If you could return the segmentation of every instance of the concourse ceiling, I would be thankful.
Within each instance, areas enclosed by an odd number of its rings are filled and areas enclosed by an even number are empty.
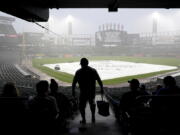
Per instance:
[[[43,22],[48,21],[49,15],[49,9],[53,9],[53,8],[57,9],[68,8],[106,8],[111,12],[115,12],[120,8],[163,8],[167,9],[172,8],[180,8],[180,1],[174,0],[23,0],[25,1],[19,0],[2,0],[0,6],[0,11],[5,12],[12,15],[31,22]]]

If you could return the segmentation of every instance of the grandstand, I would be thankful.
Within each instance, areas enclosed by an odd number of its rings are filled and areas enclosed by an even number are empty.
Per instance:
[[[28,73],[22,70],[19,66],[10,64],[1,64],[0,66],[1,80],[8,82],[8,81],[11,82],[15,82],[17,86],[24,87],[29,87],[33,88],[35,84],[39,79],[37,78],[33,78],[30,73]]]
[[[17,46],[18,42],[18,36],[12,24],[15,20],[14,18],[8,17],[0,16],[0,45],[3,46]]]
[[[43,40],[43,33],[25,32],[21,39],[24,35],[25,41],[23,45],[17,45],[17,34],[12,25],[12,22],[16,20],[12,18],[0,17],[0,91],[6,82],[14,82],[20,91],[20,96],[30,98],[36,94],[35,87],[36,84],[39,80],[44,79],[48,80],[53,77],[46,75],[48,78],[41,76],[41,71],[35,73],[33,67],[28,65],[35,58],[39,59],[44,58],[50,61],[50,58],[62,58],[65,62],[66,58],[73,58],[78,59],[81,57],[91,57],[95,56],[109,58],[113,56],[122,56],[140,59],[148,58],[150,59],[166,57],[171,63],[169,64],[175,64],[169,58],[179,59],[180,55],[179,37],[177,37],[176,44],[172,44],[171,42],[157,42],[156,46],[152,46],[152,36],[145,35],[143,38],[138,34],[129,34],[125,31],[123,26],[108,24],[106,29],[104,24],[95,34],[96,46],[92,45],[92,37],[89,35],[71,35],[70,42],[69,44],[53,44],[53,42]],[[137,98],[137,101],[141,100],[141,104],[134,116],[126,115],[127,119],[123,120],[120,108],[121,98],[123,94],[129,90],[129,85],[126,83],[123,84],[111,85],[106,85],[104,89],[106,98],[110,103],[112,110],[111,114],[107,119],[97,115],[97,127],[86,125],[91,130],[88,130],[87,134],[96,134],[99,132],[104,135],[113,134],[121,135],[123,130],[125,129],[126,133],[133,132],[132,127],[141,130],[141,128],[147,129],[146,134],[149,128],[154,128],[156,133],[160,133],[160,134],[173,129],[169,129],[164,125],[158,129],[156,129],[159,125],[151,126],[156,122],[161,125],[160,120],[157,120],[156,113],[162,113],[167,112],[174,115],[167,110],[157,110],[159,106],[154,108],[154,104],[159,103],[161,108],[164,104],[158,100],[165,101],[172,100],[171,104],[177,104],[171,108],[175,112],[177,111],[179,104],[179,96],[168,96],[164,97],[156,96],[145,96]],[[180,75],[178,71],[149,78],[145,78],[140,81],[145,85],[148,92],[151,93],[156,90],[156,85],[163,85],[162,81],[165,76],[170,75],[174,76],[177,82],[177,85],[180,86]],[[72,102],[74,102],[70,86],[65,86],[64,83],[59,83],[59,92],[61,92]],[[72,128],[69,134],[80,134],[77,130],[80,118],[78,115],[73,122],[72,120]],[[180,119],[177,113],[175,113],[177,117],[168,118],[168,122],[172,124],[175,119],[178,123]],[[169,114],[165,113],[161,119],[165,124]],[[99,100],[99,88],[97,88],[97,100]],[[76,89],[76,96],[79,97],[79,89]],[[90,110],[87,111],[88,118],[90,118]],[[135,118],[132,125],[130,117]],[[0,98],[0,103],[5,101]],[[153,101],[151,106],[149,101]],[[179,66],[177,62],[175,66]],[[76,107],[74,111],[78,111]],[[116,119],[119,123],[115,123]],[[120,126],[120,130],[116,128]],[[22,49],[26,46],[25,50]],[[151,118],[154,121],[150,121]],[[71,85],[71,83],[67,84]]]
[[[34,73],[23,70],[24,69],[19,66],[20,65],[7,64],[0,64],[0,78],[1,86],[0,86],[2,90],[3,85],[8,82],[14,82],[19,89],[22,96],[23,95],[30,96],[27,94],[30,94],[35,93],[34,88],[35,90],[35,85],[39,80],[39,79],[38,75],[35,75]]]

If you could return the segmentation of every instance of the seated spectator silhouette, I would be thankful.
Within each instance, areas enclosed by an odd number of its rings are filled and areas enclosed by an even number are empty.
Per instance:
[[[157,92],[156,95],[179,95],[180,93],[180,88],[176,85],[176,81],[174,77],[170,76],[166,76],[163,80],[164,86],[164,88],[160,88]]]
[[[14,83],[10,82],[9,82],[5,84],[3,90],[2,97],[18,97],[19,96],[19,92],[17,88],[16,88]]]
[[[120,108],[121,110],[126,112],[126,111],[128,112],[135,107],[135,102],[137,97],[142,95],[142,93],[140,91],[140,84],[138,80],[137,79],[133,79],[129,81],[128,81],[130,85],[130,91],[122,95],[122,97],[120,101]]]
[[[33,125],[34,129],[32,134],[53,134],[55,123],[56,120],[58,116],[58,109],[56,100],[54,97],[47,95],[49,94],[48,87],[49,89],[49,85],[47,81],[43,80],[39,82],[36,85],[37,96],[30,100],[29,105],[30,110],[31,114],[31,122]]]
[[[138,118],[137,120],[139,113],[138,115],[139,110],[143,110],[144,108],[143,101],[139,100],[136,99],[140,96],[146,95],[148,93],[144,93],[144,86],[143,89],[143,93],[142,90],[140,92],[140,84],[138,80],[139,79],[133,79],[129,81],[128,81],[130,85],[130,91],[123,94],[121,99],[120,102],[120,118],[122,123],[123,129],[126,132],[130,130],[131,132],[139,134],[141,132],[143,132],[143,130],[139,129],[141,122],[140,123]]]
[[[25,129],[25,125],[24,125],[27,119],[27,110],[26,101],[27,101],[25,98],[19,97],[19,93],[14,83],[9,82],[5,84],[3,88],[2,94],[0,98],[0,110],[1,108],[0,115],[0,120],[2,124],[1,125],[1,132],[7,134],[14,134],[18,133],[19,134],[24,134],[20,131],[23,131],[18,127]]]
[[[72,116],[72,110],[71,105],[68,99],[63,93],[59,92],[58,91],[58,83],[53,79],[51,79],[50,88],[51,91],[49,95],[50,95],[56,98],[57,103],[59,110],[58,126],[59,130],[63,131],[67,130],[67,123],[66,119]]]
[[[59,92],[58,91],[58,86],[57,82],[53,79],[51,79],[50,87],[51,93],[50,91],[50,95],[56,98],[58,107],[59,108],[60,116],[61,117],[65,118],[69,118],[72,114],[71,105],[68,99],[63,93]]]
[[[164,87],[157,90],[156,95],[158,96],[156,96],[152,99],[151,104],[154,114],[154,119],[156,120],[155,124],[157,125],[156,127],[168,130],[171,132],[176,128],[178,127],[179,130],[179,128],[176,123],[179,122],[180,118],[180,112],[178,108],[178,104],[180,100],[179,101],[179,96],[175,96],[178,95],[180,95],[180,88],[176,85],[176,81],[174,77],[170,76],[166,76],[163,80]]]

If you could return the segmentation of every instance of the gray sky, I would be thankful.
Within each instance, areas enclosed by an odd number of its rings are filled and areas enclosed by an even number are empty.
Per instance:
[[[170,10],[164,9],[119,9],[118,12],[108,12],[108,9],[58,9],[60,10],[52,9],[54,10],[50,10],[49,27],[51,30],[59,34],[67,34],[67,24],[69,16],[71,16],[71,20],[73,25],[73,34],[93,34],[98,30],[98,26],[104,24],[110,23],[114,24],[115,23],[124,25],[124,29],[129,33],[138,33],[151,32],[152,30],[152,23],[153,15],[155,15],[158,21],[158,32],[169,31],[173,31],[180,30],[180,9],[168,9]],[[16,18],[16,21],[13,23],[17,32],[42,32],[45,31],[41,28],[32,23]],[[4,15],[6,16],[8,15],[1,12],[0,11],[0,15]],[[41,23],[39,24],[46,25],[45,23]]]

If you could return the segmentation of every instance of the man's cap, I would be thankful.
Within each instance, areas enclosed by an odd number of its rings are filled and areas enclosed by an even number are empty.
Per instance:
[[[133,84],[139,85],[140,84],[138,79],[131,79],[133,80],[129,80],[128,83]]]

